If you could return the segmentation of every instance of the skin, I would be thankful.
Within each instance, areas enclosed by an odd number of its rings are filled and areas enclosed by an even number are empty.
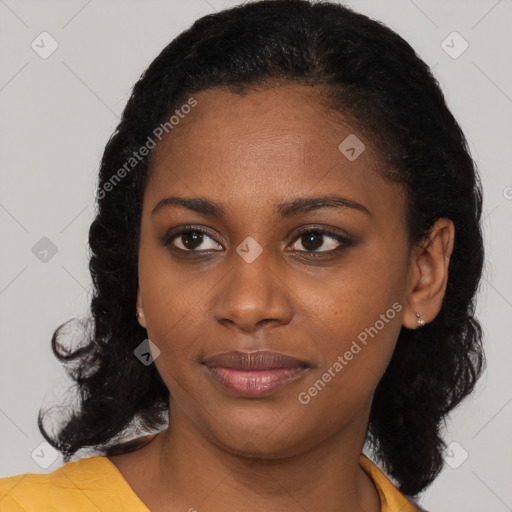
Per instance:
[[[373,144],[342,118],[329,112],[316,89],[292,84],[250,91],[245,97],[218,89],[194,94],[198,104],[154,151],[150,177],[144,197],[139,257],[139,321],[161,352],[155,363],[171,394],[169,428],[140,450],[110,458],[143,502],[154,512],[196,509],[209,512],[262,511],[325,511],[377,512],[381,506],[375,486],[359,465],[374,391],[390,359],[401,327],[417,328],[416,311],[429,323],[439,312],[445,291],[454,236],[453,222],[440,218],[426,243],[410,248],[407,240],[404,190],[380,176],[381,159]],[[200,362],[209,355],[232,350],[253,350],[269,348],[305,361],[311,366],[302,377],[259,399],[234,396],[213,380]],[[378,320],[397,302],[403,307],[306,406],[296,398],[313,385],[351,345],[359,334]],[[352,208],[321,208],[281,218],[274,207],[293,198],[338,195],[363,205],[371,214]],[[169,196],[205,198],[222,204],[227,211],[224,219],[180,207],[167,207],[152,215],[156,203]],[[195,246],[202,256],[171,250],[171,246],[184,249],[191,236],[176,236],[167,247],[164,238],[189,224],[209,232]],[[353,237],[354,243],[346,247],[326,233],[315,246],[296,230],[302,226]],[[367,148],[356,160],[350,161],[337,149],[341,141],[354,132]],[[235,250],[250,235],[264,250],[252,263],[246,262]],[[316,251],[325,255],[316,259],[310,254]],[[326,256],[325,250],[342,248]]]

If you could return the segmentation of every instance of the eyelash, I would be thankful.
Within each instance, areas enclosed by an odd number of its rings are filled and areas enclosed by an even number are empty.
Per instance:
[[[315,228],[310,227],[299,229],[297,236],[292,240],[292,245],[302,237],[311,233],[319,234],[336,240],[340,245],[334,249],[326,251],[317,251],[297,250],[298,253],[303,253],[316,258],[320,257],[331,256],[341,251],[346,248],[353,247],[356,243],[351,237],[343,236],[321,228]],[[210,249],[206,250],[187,250],[179,248],[173,244],[174,239],[178,238],[184,234],[193,232],[205,235],[216,243],[220,245],[206,230],[192,226],[184,226],[181,230],[172,234],[163,244],[173,250],[181,253],[198,254],[210,252],[221,252],[219,251]]]

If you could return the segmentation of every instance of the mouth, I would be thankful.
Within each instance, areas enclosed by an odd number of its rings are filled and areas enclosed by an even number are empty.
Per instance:
[[[304,361],[276,352],[265,350],[251,352],[232,351],[215,355],[204,360],[202,364],[206,367],[210,376],[230,391],[239,396],[250,397],[260,397],[268,394],[277,389],[302,377],[309,367]]]

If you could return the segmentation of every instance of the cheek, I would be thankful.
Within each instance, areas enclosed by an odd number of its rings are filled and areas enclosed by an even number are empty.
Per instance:
[[[297,396],[298,402],[311,408],[311,413],[316,408],[320,411],[330,410],[332,415],[330,419],[334,424],[344,421],[369,404],[376,388],[390,361],[402,323],[399,318],[402,307],[400,303],[396,302],[370,311],[355,311],[340,313],[331,318],[331,324],[319,327],[316,333],[310,333],[315,342],[318,365],[305,381]]]
[[[300,313],[313,320],[316,325],[323,326],[332,333],[344,333],[345,335],[356,336],[364,329],[373,325],[394,303],[403,301],[403,291],[407,276],[405,263],[398,254],[383,256],[377,248],[373,251],[359,251],[346,259],[342,265],[320,276],[316,275],[299,281],[295,284],[294,294],[302,299],[298,302],[304,310]],[[390,315],[392,320],[397,316],[391,310]]]
[[[155,363],[162,377],[168,386],[172,386],[169,379],[181,372],[180,368],[186,359],[188,351],[195,343],[198,333],[193,327],[193,321],[201,307],[201,295],[196,292],[193,286],[187,286],[183,279],[183,275],[173,270],[171,262],[156,251],[151,255],[149,250],[143,250],[139,256],[139,285],[143,302],[147,333],[148,338],[159,348],[160,354]]]
[[[405,271],[398,255],[384,257],[376,250],[372,252],[361,253],[345,266],[320,280],[312,280],[296,291],[297,295],[303,297],[301,317],[301,328],[314,343],[318,366],[308,383],[322,379],[333,392],[332,399],[350,400],[350,396],[361,398],[372,393],[389,363],[402,325],[403,298],[402,293]],[[320,382],[317,387],[323,389]]]
[[[209,272],[198,274],[172,260],[168,249],[152,239],[148,229],[141,235],[141,246],[139,254],[138,276],[140,289],[150,338],[157,344],[170,345],[169,341],[185,339],[192,341],[198,334],[193,328],[194,322],[204,315],[205,305],[214,283],[208,278]]]

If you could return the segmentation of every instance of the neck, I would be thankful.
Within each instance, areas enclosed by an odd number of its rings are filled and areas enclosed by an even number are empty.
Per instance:
[[[157,470],[153,476],[153,487],[158,489],[155,495],[161,496],[159,504],[150,509],[225,512],[244,510],[248,512],[264,510],[270,512],[285,510],[289,511],[376,512],[380,510],[378,494],[370,478],[358,464],[365,437],[368,412],[332,437],[323,441],[308,450],[284,458],[258,457],[249,457],[237,454],[205,437],[175,406],[170,412],[169,428],[158,436],[153,447]],[[245,452],[257,453],[256,446],[250,451],[247,443]]]

